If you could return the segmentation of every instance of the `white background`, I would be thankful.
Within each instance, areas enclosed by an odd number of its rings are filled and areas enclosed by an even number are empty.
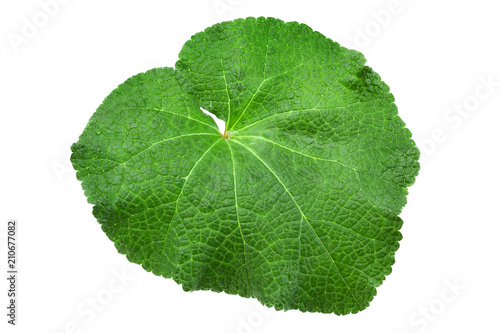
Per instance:
[[[499,8],[493,0],[458,1],[400,0],[330,1],[209,0],[185,1],[66,0],[45,22],[40,1],[2,1],[0,7],[0,109],[1,161],[0,216],[1,268],[5,272],[5,236],[7,218],[19,219],[19,291],[18,326],[13,328],[6,324],[6,280],[0,282],[0,330],[12,332],[273,332],[277,331],[298,332],[500,332],[498,320],[500,292],[499,261],[499,169],[500,83]],[[246,16],[268,16],[305,23],[343,45],[360,50],[394,93],[401,116],[411,130],[423,154],[420,174],[409,192],[408,203],[403,212],[403,238],[393,269],[369,307],[360,313],[346,316],[269,310],[254,300],[209,292],[186,293],[175,283],[147,272],[118,253],[97,224],[69,161],[70,145],[77,140],[91,115],[107,94],[128,77],[155,67],[173,66],[183,44],[193,34],[217,22]],[[23,26],[34,21],[40,26],[35,33],[23,35]],[[10,41],[14,36],[26,39],[17,47]],[[97,297],[97,312],[88,302]],[[129,276],[124,282],[114,276],[122,274]]]

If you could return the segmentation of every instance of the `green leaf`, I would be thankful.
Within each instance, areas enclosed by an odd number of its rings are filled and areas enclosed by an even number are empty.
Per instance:
[[[256,298],[262,303],[276,308],[342,314],[355,313],[367,307],[393,264],[395,251],[399,248],[401,220],[398,216],[406,202],[407,187],[413,184],[419,168],[419,152],[400,118],[388,87],[371,68],[364,66],[366,59],[358,52],[344,48],[305,25],[271,18],[246,18],[214,25],[195,35],[183,47],[175,68],[158,68],[132,77],[111,93],[93,115],[78,142],[72,146],[72,161],[98,222],[119,251],[148,271],[173,279],[187,290],[210,290]],[[221,135],[214,121],[199,108],[204,108],[226,122],[226,132]]]

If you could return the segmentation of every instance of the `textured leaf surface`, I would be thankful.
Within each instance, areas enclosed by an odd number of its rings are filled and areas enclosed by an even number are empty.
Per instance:
[[[413,183],[418,170],[418,151],[397,111],[388,87],[371,68],[364,66],[365,58],[358,52],[346,49],[305,25],[268,18],[250,18],[215,25],[195,35],[183,47],[175,68],[158,68],[132,77],[111,93],[93,115],[78,142],[72,146],[72,161],[90,203],[94,204],[94,215],[119,252],[155,274],[174,279],[186,290],[210,290],[256,298],[263,304],[277,308],[343,314],[354,313],[366,308],[391,268],[401,235],[399,231],[402,222],[398,215],[406,202],[407,188]],[[226,122],[226,134],[222,136],[213,120],[201,111],[200,106]]]

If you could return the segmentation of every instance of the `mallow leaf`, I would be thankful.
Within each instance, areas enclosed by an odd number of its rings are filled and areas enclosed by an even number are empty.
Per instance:
[[[371,68],[364,65],[366,60],[361,53],[343,47],[305,25],[271,18],[248,18],[217,24],[193,36],[182,48],[175,68],[156,68],[128,79],[110,94],[94,114],[72,150],[72,162],[97,220],[120,253],[154,274],[173,279],[187,291],[208,290],[254,298],[272,308],[341,314],[355,313],[367,307],[391,268],[401,235],[402,220],[398,216],[406,202],[407,189],[414,181],[419,169],[419,152],[399,115],[389,88]],[[226,132],[220,133],[213,119],[204,113],[202,107],[226,122]]]

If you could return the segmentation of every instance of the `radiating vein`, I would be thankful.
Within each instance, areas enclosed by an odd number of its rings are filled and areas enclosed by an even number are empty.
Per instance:
[[[253,126],[266,120],[271,118],[290,114],[295,113],[307,112],[314,111],[312,112],[342,109],[345,107],[334,107],[332,108],[311,108],[307,109],[291,110],[283,112],[273,114],[253,122],[233,132],[233,134],[235,134],[242,131],[247,128]]]
[[[251,153],[270,171],[290,197],[299,211],[303,218],[307,223],[309,227],[312,231],[330,258],[338,274],[345,285],[358,305],[363,306],[356,298],[353,292],[345,280],[343,276],[338,268],[336,261],[335,261],[325,245],[314,229],[311,225],[301,208],[291,193],[286,186],[274,171],[273,169],[268,166],[266,162],[259,157],[254,151],[245,145],[240,142],[233,140],[235,142],[240,145],[246,149]]]
[[[316,160],[320,160],[335,163],[350,169],[356,173],[361,172],[368,174],[385,182],[389,183],[393,185],[400,186],[393,182],[387,180],[365,170],[358,169],[350,166],[337,160],[323,158],[317,157],[298,151],[277,143],[273,141],[260,136],[239,136],[236,138],[250,138],[265,141],[297,154]]]
[[[195,163],[191,169],[186,177],[182,187],[177,198],[175,202],[175,208],[170,221],[168,225],[167,230],[165,233],[165,237],[163,243],[164,243],[164,247],[163,248],[162,253],[164,253],[167,237],[172,224],[173,220],[178,212],[178,205],[180,198],[183,193],[185,187],[191,175],[196,167],[200,162],[214,146],[222,140],[222,138],[220,138],[220,139],[214,142],[201,156]],[[189,239],[189,234],[187,229],[184,224],[184,223],[181,217],[180,219],[186,231],[186,234]],[[189,243],[190,247],[191,245],[191,240]],[[191,251],[191,257],[192,255],[192,249]]]
[[[229,148],[232,162],[233,170],[234,189],[235,205],[237,220],[238,228],[240,232],[241,237],[243,244],[243,254],[247,276],[248,282],[250,279],[250,277],[248,269],[247,257],[246,248],[247,244],[244,238],[241,226],[240,218],[239,213],[238,198],[237,191],[236,170],[234,155],[230,143],[229,145],[229,140],[225,140]]]
[[[137,153],[133,155],[117,165],[124,165],[134,157],[144,152],[161,143],[184,137],[195,136],[200,136],[204,135],[209,136],[219,136],[219,135],[211,133],[193,133],[189,134],[185,134],[173,137],[168,138],[160,141],[158,141],[152,144],[146,148],[141,150]]]
[[[228,86],[225,69],[224,70],[224,65],[222,57],[222,50],[220,44],[220,39],[217,40],[220,53],[220,58],[221,68],[225,85],[225,90],[227,98],[227,104],[228,108],[227,117],[226,127],[225,130],[227,130],[227,124],[229,124],[231,113],[231,100],[229,94]]]
[[[215,129],[218,133],[219,131],[217,127],[210,124],[194,118],[177,113],[167,110],[155,108],[145,107],[124,107],[121,109],[131,109],[138,110],[155,111],[168,113],[182,117],[199,123],[210,127]]]
[[[248,108],[252,103],[256,95],[257,95],[264,83],[274,78],[285,74],[298,68],[302,66],[309,61],[314,58],[315,54],[308,59],[302,62],[283,72],[274,75],[268,78],[263,79],[259,85],[249,101],[243,111],[240,115],[237,120],[231,127],[232,130],[241,119],[242,117],[246,112]]]

